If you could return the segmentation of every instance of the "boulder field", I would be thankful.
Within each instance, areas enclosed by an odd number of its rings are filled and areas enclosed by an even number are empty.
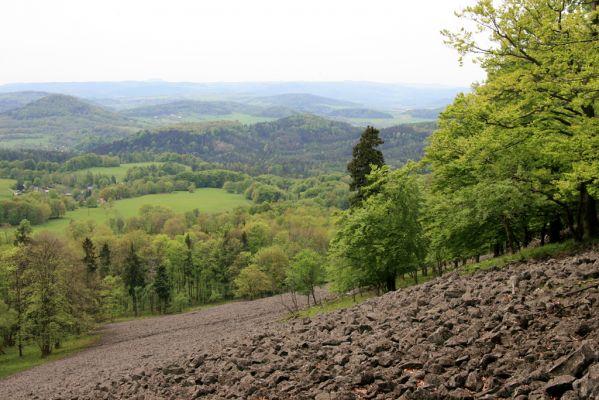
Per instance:
[[[132,370],[130,374],[112,382],[98,382],[94,389],[69,398],[102,399],[130,398],[135,399],[344,399],[599,399],[599,252],[589,251],[576,256],[510,265],[469,274],[455,271],[423,284],[383,295],[350,308],[306,319],[270,323],[254,327],[243,337],[221,342],[217,348],[190,350],[189,355],[176,363]]]

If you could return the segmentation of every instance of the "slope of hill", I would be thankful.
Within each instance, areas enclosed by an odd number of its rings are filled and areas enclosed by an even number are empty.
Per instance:
[[[41,98],[49,95],[49,93],[42,92],[28,91],[22,92],[0,93],[0,113],[16,109]]]
[[[599,307],[599,253],[592,251],[566,258],[515,264],[502,268],[479,271],[473,276],[452,272],[421,285],[389,293],[348,309],[281,324],[282,299],[274,298],[227,305],[180,315],[135,321],[108,326],[116,333],[107,337],[106,344],[57,363],[29,371],[0,383],[0,387],[14,399],[29,397],[97,399],[107,398],[306,399],[517,399],[599,399]],[[39,375],[44,376],[44,384],[34,389],[29,386]]]
[[[136,135],[111,143],[92,146],[88,149],[102,154],[113,153],[129,153],[135,151],[151,151],[160,152],[169,151],[195,154],[208,161],[224,163],[230,165],[237,163],[250,164],[262,172],[274,165],[279,165],[285,172],[302,174],[311,169],[326,169],[345,170],[346,162],[351,156],[352,147],[358,139],[362,129],[343,122],[334,121],[308,114],[290,116],[274,121],[255,124],[250,126],[232,123],[207,125],[185,124],[140,132]],[[420,158],[427,139],[435,128],[433,123],[426,124],[402,125],[380,131],[385,142],[382,148],[389,164],[400,165],[411,159],[415,160]]]
[[[4,147],[34,146],[46,148],[62,148],[71,147],[92,137],[96,139],[105,139],[109,137],[122,136],[136,131],[141,127],[140,123],[71,96],[59,95],[48,95],[28,103],[18,108],[12,109],[0,114],[0,137]]]
[[[30,102],[19,108],[4,113],[4,115],[20,120],[31,120],[54,117],[88,118],[101,119],[111,119],[122,122],[124,118],[118,114],[107,111],[75,97],[58,94],[52,94],[40,98],[34,101]]]

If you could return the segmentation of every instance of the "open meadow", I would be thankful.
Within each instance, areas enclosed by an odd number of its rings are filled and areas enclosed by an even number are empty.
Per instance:
[[[246,199],[241,195],[229,193],[222,189],[208,188],[199,188],[192,193],[186,192],[178,192],[162,194],[155,194],[115,201],[111,206],[106,205],[95,208],[87,208],[83,207],[73,211],[68,211],[63,218],[51,220],[44,224],[34,226],[34,231],[47,230],[54,233],[63,234],[71,221],[84,221],[91,220],[98,224],[108,223],[109,219],[117,217],[127,218],[137,216],[141,206],[148,205],[167,207],[177,213],[182,213],[196,209],[203,213],[217,213],[235,209],[237,207],[249,205],[250,201]],[[1,180],[1,186],[5,180]]]
[[[11,179],[0,179],[0,199],[9,199],[13,197],[13,191],[12,187],[16,182],[15,180]]]
[[[121,164],[117,167],[93,167],[74,171],[74,173],[85,173],[90,172],[95,175],[97,174],[101,174],[109,176],[114,176],[119,183],[124,179],[126,175],[128,170],[134,167],[145,167],[153,165],[161,165],[165,163],[159,162],[139,162],[137,163],[125,163]]]

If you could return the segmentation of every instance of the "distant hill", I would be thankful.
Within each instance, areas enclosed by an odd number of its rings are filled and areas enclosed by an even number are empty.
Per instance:
[[[424,108],[441,107],[450,103],[458,92],[468,92],[470,88],[423,85],[395,84],[349,81],[341,82],[257,82],[235,83],[205,83],[148,81],[130,81],[126,82],[92,82],[34,83],[0,85],[0,92],[35,91],[62,93],[89,99],[116,99],[154,97],[190,97],[217,98],[237,101],[247,99],[288,94],[308,94],[357,103],[364,107],[384,110],[402,108]]]
[[[110,118],[114,120],[125,120],[121,115],[111,112],[72,96],[57,94],[52,94],[40,98],[26,104],[21,107],[5,112],[4,115],[21,120],[31,120],[45,118],[58,117],[79,118],[77,117],[92,118]]]
[[[240,163],[252,165],[259,172],[270,171],[275,167],[279,173],[293,173],[302,174],[314,169],[324,169],[345,170],[346,164],[351,156],[351,149],[358,139],[362,129],[343,122],[329,120],[321,117],[307,114],[291,116],[274,121],[250,125],[234,124],[210,125],[184,124],[168,127],[143,131],[135,135],[109,143],[88,146],[88,150],[103,154],[112,153],[129,153],[139,151],[192,153],[208,161],[221,163],[228,166],[234,166]],[[389,164],[400,165],[411,159],[419,159],[428,137],[435,128],[435,124],[402,125],[380,131],[385,142],[382,148]]]
[[[160,117],[172,115],[176,115],[188,117],[219,116],[233,114],[234,112],[252,115],[258,115],[264,110],[264,108],[236,102],[218,101],[181,100],[167,103],[145,106],[122,111],[122,114],[133,117]]]
[[[365,108],[344,108],[342,109],[334,109],[329,111],[326,115],[330,117],[354,118],[365,119],[390,119],[394,117],[389,113],[374,110]]]
[[[370,118],[374,119],[389,118],[394,118],[391,114],[362,107],[357,103],[309,94],[299,93],[287,93],[279,95],[258,98],[251,100],[251,104],[256,104],[265,105],[273,107],[282,107],[302,113],[309,113],[326,117],[341,118]]]
[[[182,100],[133,108],[121,111],[123,115],[136,118],[176,118],[184,120],[215,118],[229,116],[233,114],[247,115],[252,117],[281,118],[300,113],[306,113],[343,120],[348,120],[353,118],[368,119],[374,119],[393,118],[392,114],[360,107],[355,103],[329,98],[307,94],[283,94],[275,96],[263,97],[249,100],[247,103],[230,101],[216,101]]]
[[[17,108],[0,113],[0,138],[4,147],[68,148],[85,141],[92,137],[98,140],[104,140],[109,137],[120,136],[135,132],[142,126],[138,122],[71,96],[61,95],[47,95]]]
[[[49,93],[43,92],[27,91],[22,92],[0,93],[0,113],[4,113],[4,112],[19,108],[33,101],[37,100],[41,98],[49,95]]]
[[[301,93],[287,93],[278,95],[257,98],[252,100],[253,103],[274,106],[281,106],[291,108],[300,111],[308,112],[317,111],[323,107],[354,107],[360,105],[355,103],[311,94]]]

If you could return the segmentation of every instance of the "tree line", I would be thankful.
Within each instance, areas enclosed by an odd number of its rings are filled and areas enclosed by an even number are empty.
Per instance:
[[[0,247],[0,344],[4,347],[16,346],[22,352],[25,344],[36,343],[43,357],[47,356],[69,336],[87,332],[96,324],[123,316],[179,312],[193,306],[238,298],[254,298],[290,290],[315,297],[314,288],[324,280],[324,258],[327,250],[332,222],[330,211],[313,202],[284,202],[257,208],[247,208],[215,215],[203,214],[195,210],[180,216],[163,207],[144,206],[140,210],[139,226],[132,224],[121,232],[115,233],[109,227],[88,221],[72,222],[65,235],[58,236],[47,232],[32,234],[31,224],[24,219],[17,228],[13,242]]]

